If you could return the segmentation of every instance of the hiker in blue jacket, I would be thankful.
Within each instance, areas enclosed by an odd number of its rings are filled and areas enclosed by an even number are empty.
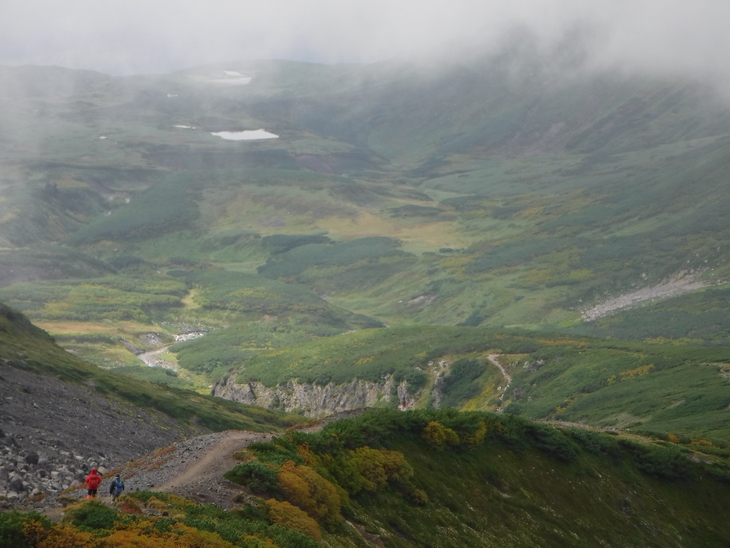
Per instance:
[[[115,477],[111,483],[109,492],[111,496],[113,501],[116,501],[117,497],[123,492],[125,486],[123,481],[118,472]]]

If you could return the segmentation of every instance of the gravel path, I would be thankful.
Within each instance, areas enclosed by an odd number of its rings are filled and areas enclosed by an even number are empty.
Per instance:
[[[501,354],[491,354],[487,356],[487,359],[499,369],[507,382],[503,387],[502,392],[499,397],[500,404],[500,408],[504,400],[504,396],[512,381],[512,377],[500,363],[498,360]],[[501,409],[498,408],[497,412],[501,412]]]
[[[235,496],[245,492],[242,487],[223,478],[223,474],[235,467],[237,461],[232,458],[232,454],[248,447],[251,443],[271,440],[276,434],[229,430],[229,431],[209,434],[178,442],[159,449],[153,453],[126,466],[121,473],[125,483],[126,491],[148,490],[175,494],[199,503],[209,503],[224,508],[231,508],[241,504],[234,501]],[[337,414],[301,427],[302,432],[316,432],[334,420],[359,415],[365,409],[358,409]]]
[[[161,367],[177,371],[178,367],[174,364],[161,359],[159,356],[163,354],[171,346],[169,345],[144,353],[140,354],[137,357],[149,367]]]
[[[241,487],[223,478],[223,474],[233,468],[238,463],[230,456],[235,452],[243,449],[253,442],[270,440],[274,435],[244,431],[227,431],[200,436],[159,449],[154,453],[126,466],[121,473],[125,483],[126,491],[147,490],[176,494],[199,503],[211,503],[223,508],[230,508],[236,505],[233,498],[243,491]]]

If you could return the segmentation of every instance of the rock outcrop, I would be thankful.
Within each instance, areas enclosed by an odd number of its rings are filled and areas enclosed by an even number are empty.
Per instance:
[[[268,387],[259,382],[237,383],[235,373],[214,383],[211,394],[220,397],[241,403],[260,406],[271,409],[280,409],[288,412],[297,411],[311,417],[317,417],[357,409],[372,407],[396,406],[402,410],[414,408],[419,394],[410,393],[407,381],[397,382],[391,376],[383,379],[382,383],[360,380],[356,380],[340,385],[330,383],[324,386],[307,383],[300,383],[293,380],[275,387]]]

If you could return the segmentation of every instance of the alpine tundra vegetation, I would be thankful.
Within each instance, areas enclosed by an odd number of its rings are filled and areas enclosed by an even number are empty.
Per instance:
[[[730,535],[727,519],[730,445],[730,105],[716,87],[696,80],[586,66],[559,48],[547,51],[515,40],[496,53],[431,66],[405,61],[328,65],[288,61],[239,61],[158,75],[120,76],[56,67],[0,67],[0,302],[0,418],[0,506],[53,514],[54,505],[67,504],[61,523],[38,513],[0,513],[0,541],[17,546],[237,546],[294,548],[316,546],[725,546]],[[81,475],[91,466],[121,474],[128,488],[116,503],[78,501]],[[187,461],[220,472],[207,491],[175,491],[171,478],[141,480]],[[233,445],[175,446],[175,441],[241,429],[266,437],[221,454]],[[89,426],[98,418],[106,437]]]

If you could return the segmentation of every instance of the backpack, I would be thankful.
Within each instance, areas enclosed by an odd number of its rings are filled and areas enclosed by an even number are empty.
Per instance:
[[[115,479],[112,483],[112,494],[118,495],[121,494],[124,489],[124,482],[119,478],[115,478]]]

